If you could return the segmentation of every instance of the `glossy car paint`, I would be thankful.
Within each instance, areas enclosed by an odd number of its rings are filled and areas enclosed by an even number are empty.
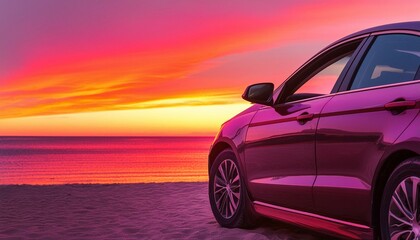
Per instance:
[[[257,212],[265,216],[280,220],[286,222],[299,225],[319,231],[327,231],[332,234],[336,236],[349,238],[354,239],[373,239],[373,234],[371,228],[367,226],[362,225],[331,218],[320,215],[281,207],[260,202],[254,202],[254,207]]]
[[[355,239],[370,239],[374,238],[373,227],[376,206],[374,200],[386,180],[381,178],[386,166],[395,165],[392,161],[401,153],[420,155],[420,80],[351,91],[344,91],[347,87],[349,77],[345,76],[330,95],[270,107],[256,104],[230,120],[223,125],[211,148],[209,158],[209,168],[219,152],[228,147],[232,149],[237,156],[239,164],[256,211],[263,215],[322,231],[337,236],[342,236]],[[304,65],[309,63],[327,51],[355,39],[367,40],[378,34],[401,33],[420,35],[420,22],[407,23],[382,26],[362,31],[346,37],[328,46]],[[413,101],[415,105],[403,111],[397,112],[385,108],[386,104],[397,100]],[[362,57],[366,47],[355,58],[348,71],[352,74],[356,64]],[[305,122],[299,122],[298,118],[301,113],[314,114]],[[275,98],[281,89],[276,89]],[[298,74],[302,67],[293,74]]]
[[[392,110],[385,109],[385,105],[398,99],[403,99],[415,102],[420,100],[420,82],[397,86],[387,86],[370,89],[362,89],[358,91],[350,91],[335,95],[325,106],[321,114],[317,134],[316,152],[317,166],[317,177],[313,189],[316,212],[323,215],[367,225],[371,225],[370,202],[373,177],[378,163],[387,147],[393,144],[398,137],[413,120],[417,114],[419,110],[415,108],[408,109],[400,113],[393,113]],[[330,198],[333,193],[335,198]]]
[[[296,119],[300,116],[307,116],[320,113],[322,108],[330,99],[330,97],[325,97],[311,101],[280,105],[276,108],[270,107],[265,107],[261,109],[250,122],[246,139],[246,147],[244,153],[250,192],[255,200],[286,207],[307,211],[313,211],[312,190],[312,186],[316,177],[315,150],[315,134],[316,128],[319,118],[316,117],[302,121]]]
[[[253,117],[255,113],[262,105],[256,104],[251,107],[237,115],[228,121],[223,124],[221,128],[212,145],[209,156],[209,170],[218,153],[227,148],[231,148],[234,152],[238,160],[239,168],[240,166],[241,175],[246,177],[245,164],[243,160],[244,158],[243,152],[244,150],[244,141],[247,131],[249,123]]]

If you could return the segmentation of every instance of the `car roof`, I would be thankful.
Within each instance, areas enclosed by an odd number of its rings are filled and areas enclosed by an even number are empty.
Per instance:
[[[310,62],[321,54],[328,49],[329,49],[334,46],[356,37],[365,35],[369,35],[376,32],[389,31],[401,30],[402,31],[415,31],[420,32],[420,21],[413,21],[411,22],[405,22],[395,23],[384,25],[374,27],[359,31],[344,37],[330,44],[324,48],[308,60],[301,66],[290,75],[284,82],[286,82]],[[280,87],[275,90],[276,92]]]
[[[378,26],[359,31],[355,33],[349,35],[338,40],[326,47],[327,48],[328,48],[339,43],[358,36],[375,33],[376,32],[386,31],[401,30],[416,31],[420,31],[420,21],[415,21],[411,22],[406,22],[396,23]]]

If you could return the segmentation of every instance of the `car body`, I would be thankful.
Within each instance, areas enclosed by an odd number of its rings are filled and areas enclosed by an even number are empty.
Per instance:
[[[354,33],[331,44],[310,59],[273,92],[273,84],[267,83],[251,85],[245,91],[243,98],[254,103],[251,107],[224,123],[212,145],[209,156],[209,195],[215,217],[223,227],[243,227],[247,217],[260,215],[292,223],[336,236],[357,239],[420,239],[420,213],[417,209],[420,199],[416,191],[420,177],[420,114],[420,22],[408,22],[380,26]],[[393,208],[401,206],[394,199],[405,192],[406,203],[417,210],[409,215],[411,220],[394,220],[389,214],[406,214]],[[224,169],[234,176],[221,187],[218,181],[225,182]],[[408,194],[404,191],[406,186],[412,186]],[[404,221],[399,224],[392,221]],[[247,211],[247,216],[240,215]]]

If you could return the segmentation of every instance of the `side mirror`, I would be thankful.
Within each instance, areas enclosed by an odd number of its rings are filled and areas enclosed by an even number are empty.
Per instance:
[[[274,84],[272,83],[257,83],[259,84],[254,84],[247,87],[244,92],[242,96],[243,99],[248,101],[252,103],[257,103],[270,106],[274,103],[272,97],[274,89]]]

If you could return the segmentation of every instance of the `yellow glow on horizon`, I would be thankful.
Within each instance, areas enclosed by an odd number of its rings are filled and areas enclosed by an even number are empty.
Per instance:
[[[402,4],[396,0],[387,2],[355,0],[351,3],[329,0],[299,2],[277,1],[262,5],[256,1],[245,1],[238,4],[226,4],[222,8],[212,1],[204,2],[195,1],[173,2],[162,6],[151,1],[121,2],[116,9],[114,1],[104,1],[99,9],[89,0],[68,9],[66,1],[59,0],[50,2],[37,2],[35,9],[19,3],[0,1],[0,8],[12,12],[22,8],[26,14],[13,14],[5,16],[6,22],[14,28],[0,40],[0,49],[4,49],[0,63],[0,135],[50,136],[55,135],[83,136],[124,135],[212,135],[218,130],[220,124],[250,105],[240,100],[240,95],[247,85],[258,82],[273,82],[277,86],[311,56],[333,41],[352,33],[369,27],[395,22],[418,21],[420,1],[409,0]],[[314,88],[325,89],[325,84],[310,87],[311,93]]]
[[[156,108],[133,110],[122,110],[52,115],[16,118],[0,119],[0,136],[27,136],[28,134],[32,136],[184,136],[188,135],[199,136],[210,136],[215,134],[219,129],[221,124],[238,113],[250,106],[250,104],[244,103],[238,104],[208,105],[202,106],[187,106]]]

